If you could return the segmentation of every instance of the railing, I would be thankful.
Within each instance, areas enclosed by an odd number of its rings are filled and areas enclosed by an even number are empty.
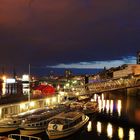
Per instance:
[[[79,95],[90,94],[91,92],[91,94],[103,92],[108,91],[123,89],[127,88],[140,87],[140,82],[138,82],[138,79],[133,77],[134,78],[128,78],[112,79],[104,81],[100,81],[93,83],[89,83],[84,85],[80,87],[75,87],[75,91],[79,92]]]
[[[41,138],[32,136],[29,136],[17,134],[12,134],[8,135],[8,138],[11,138],[17,140],[41,140]]]

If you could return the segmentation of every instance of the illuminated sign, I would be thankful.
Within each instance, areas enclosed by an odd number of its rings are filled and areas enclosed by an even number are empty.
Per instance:
[[[17,81],[14,79],[6,79],[6,83],[15,83]]]
[[[29,75],[23,75],[22,77],[22,81],[29,81]]]

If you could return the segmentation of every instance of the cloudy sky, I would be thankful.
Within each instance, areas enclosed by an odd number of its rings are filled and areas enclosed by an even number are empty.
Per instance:
[[[65,0],[0,0],[0,52],[0,66],[11,67],[15,66],[19,71],[23,70],[23,72],[28,69],[28,65],[30,62],[32,69],[41,68],[45,69],[50,68],[80,68],[87,69],[117,66],[126,63],[135,63],[136,52],[140,50],[140,7],[139,9],[140,1],[138,0]]]

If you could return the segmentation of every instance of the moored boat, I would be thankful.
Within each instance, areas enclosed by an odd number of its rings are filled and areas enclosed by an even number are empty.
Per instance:
[[[8,137],[8,139],[3,139],[6,140],[41,140],[41,138],[37,137],[24,135],[16,134],[9,134]],[[1,140],[1,139],[0,138],[0,140]]]
[[[54,117],[52,121],[50,121],[46,130],[46,132],[48,135],[49,139],[56,139],[66,137],[72,134],[73,134],[83,127],[88,121],[89,119],[89,117],[84,114],[85,113],[74,111],[76,112],[73,112],[63,113]]]
[[[33,135],[41,133],[45,131],[47,127],[48,122],[52,119],[52,117],[58,114],[62,111],[62,109],[58,110],[60,109],[50,109],[45,112],[35,115],[30,116],[25,119],[20,126],[20,134],[23,135]]]
[[[86,103],[85,103],[83,107],[83,112],[86,114],[90,114],[94,113],[98,111],[98,103],[94,101],[90,101]]]
[[[30,110],[26,112],[21,113],[16,115],[8,116],[0,120],[0,133],[2,133],[14,131],[18,129],[19,127],[20,124],[21,126],[21,122],[27,117],[33,114],[39,114],[45,111],[46,111],[47,108],[40,108],[38,109]]]
[[[70,105],[70,109],[72,110],[76,110],[77,112],[77,110],[81,111],[83,108],[83,103],[81,102],[72,102]]]

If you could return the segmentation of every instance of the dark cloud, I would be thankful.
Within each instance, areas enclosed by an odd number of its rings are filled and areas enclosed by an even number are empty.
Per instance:
[[[20,66],[24,66],[30,63],[34,65],[53,65],[61,63],[75,63],[89,61],[106,60],[115,59],[130,55],[134,56],[139,49],[140,43],[139,39],[140,35],[140,11],[139,6],[140,2],[137,0],[124,1],[120,0],[115,1],[109,0],[49,0],[6,0],[0,0],[0,46],[1,50],[0,61],[1,64],[14,64]]]

